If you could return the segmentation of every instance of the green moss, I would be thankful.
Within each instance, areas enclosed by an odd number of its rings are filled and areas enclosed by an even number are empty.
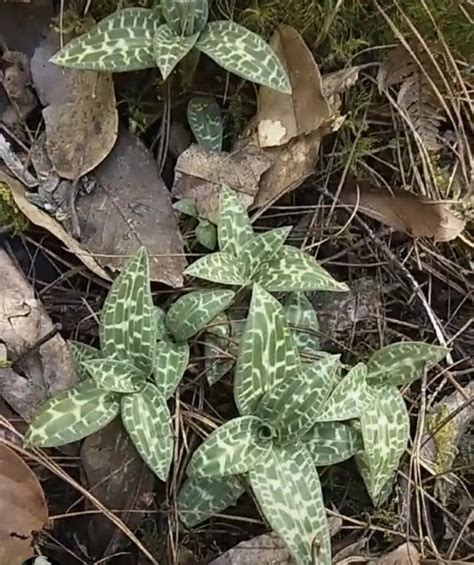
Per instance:
[[[26,230],[30,223],[17,206],[10,189],[6,183],[0,181],[0,226],[7,228],[14,233],[20,233]]]
[[[449,419],[446,423],[440,426],[449,416],[450,413],[448,405],[440,405],[427,421],[427,427],[431,434],[436,447],[436,452],[435,471],[438,473],[443,473],[451,469],[452,465],[457,454],[456,441],[457,430],[454,418]]]

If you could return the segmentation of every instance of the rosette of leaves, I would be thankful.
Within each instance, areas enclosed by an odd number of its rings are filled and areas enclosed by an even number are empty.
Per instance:
[[[292,91],[286,71],[271,47],[258,35],[231,21],[208,22],[208,0],[161,0],[159,9],[131,8],[120,10],[102,20],[91,30],[70,42],[53,57],[52,63],[73,68],[115,72],[138,70],[158,66],[165,80],[179,62],[194,48],[208,56],[224,69],[245,79],[287,93]]]

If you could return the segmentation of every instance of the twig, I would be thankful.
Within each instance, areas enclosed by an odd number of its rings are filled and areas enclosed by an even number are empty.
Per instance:
[[[13,362],[11,368],[15,371],[19,363],[32,353],[39,349],[41,346],[51,339],[62,329],[62,325],[60,323],[56,323],[50,331],[42,337],[40,338],[33,344],[24,350]]]

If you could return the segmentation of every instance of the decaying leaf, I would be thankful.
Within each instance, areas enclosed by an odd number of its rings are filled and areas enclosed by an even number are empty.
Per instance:
[[[139,139],[123,129],[114,148],[110,154],[97,168],[93,174],[98,183],[93,192],[80,198],[76,205],[78,217],[82,231],[82,244],[95,257],[102,267],[107,267],[118,270],[129,256],[133,254],[140,246],[144,246],[150,254],[150,274],[152,280],[159,281],[174,287],[182,286],[184,269],[186,264],[182,238],[169,192],[158,174],[156,164],[152,155]]]
[[[406,542],[390,552],[373,561],[369,561],[369,565],[419,565],[420,561],[420,555],[416,547],[410,542]]]
[[[390,193],[388,190],[375,187],[365,181],[355,181],[349,178],[340,197],[343,203],[350,206],[358,206],[358,211],[395,229],[406,233],[415,238],[424,237],[431,238],[438,242],[451,241],[460,235],[465,226],[465,221],[457,217],[450,209],[449,204],[441,201],[436,201],[402,190],[395,190]]]
[[[279,146],[286,143],[295,137],[312,133],[328,118],[330,113],[328,105],[321,91],[321,76],[317,65],[311,52],[298,32],[290,26],[281,25],[271,38],[270,44],[283,64],[288,74],[292,88],[292,94],[285,94],[266,87],[261,87],[259,93],[259,110],[257,120],[258,140],[260,147]]]
[[[0,563],[11,565],[21,565],[34,554],[32,546],[33,534],[42,530],[48,518],[48,511],[43,490],[34,474],[22,458],[0,441],[0,517]]]
[[[331,110],[331,116],[333,116],[339,109],[341,102],[341,95],[352,87],[358,80],[361,66],[352,66],[324,75],[322,78],[322,91],[328,102]]]

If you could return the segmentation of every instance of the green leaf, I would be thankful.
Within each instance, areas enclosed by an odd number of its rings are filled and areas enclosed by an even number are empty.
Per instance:
[[[366,366],[362,363],[357,363],[349,372],[337,385],[315,420],[317,422],[324,422],[341,421],[350,419],[359,418],[366,408],[368,389],[366,378],[367,371]]]
[[[165,340],[167,336],[168,332],[166,325],[166,315],[163,309],[159,307],[155,307],[155,312],[156,334],[156,340]]]
[[[320,341],[318,336],[319,326],[317,315],[310,300],[306,296],[303,292],[292,292],[285,303],[285,316],[295,343],[301,355],[313,357],[319,355],[320,351]]]
[[[152,299],[150,288],[148,257],[145,249],[141,248],[125,265],[114,282],[107,297],[101,314],[100,335],[101,349],[105,357],[111,357],[130,362],[145,373],[150,375],[156,342],[156,312]]]
[[[255,416],[244,416],[229,421],[215,430],[195,452],[187,469],[189,475],[195,477],[206,477],[234,475],[245,473],[260,463],[264,463],[272,449],[271,431],[267,425]]]
[[[239,353],[234,380],[234,396],[240,414],[244,415],[253,413],[264,394],[283,380],[292,378],[296,373],[299,363],[299,358],[284,318],[283,308],[277,300],[257,285],[254,285],[250,307],[244,331],[240,341]]]
[[[188,36],[202,31],[206,24],[208,19],[208,0],[161,0],[161,8],[167,23],[174,33],[181,36]]]
[[[257,235],[245,243],[240,252],[238,258],[243,264],[245,272],[248,278],[252,278],[264,260],[269,260],[279,252],[284,242],[287,238],[292,228],[289,226],[273,229]]]
[[[216,101],[213,97],[195,96],[189,101],[187,109],[187,116],[189,124],[198,144],[207,149],[214,151],[222,151],[223,127],[221,112],[220,108]]]
[[[153,370],[155,383],[160,393],[167,399],[171,397],[174,393],[186,370],[189,360],[189,346],[187,343],[179,344],[167,341],[158,341],[157,348],[155,357]]]
[[[89,378],[89,374],[83,367],[81,363],[87,360],[98,359],[102,357],[102,352],[95,348],[84,343],[71,340],[68,340],[67,344],[72,358],[74,367],[80,379],[84,380]]]
[[[135,447],[148,466],[161,479],[166,482],[173,457],[173,433],[171,425],[171,417],[165,398],[152,383],[147,383],[141,392],[123,396],[121,403],[121,414],[123,423]]]
[[[165,81],[176,66],[189,52],[194,46],[199,36],[198,33],[188,36],[181,36],[174,33],[167,24],[163,24],[156,31],[153,41],[153,48],[156,64],[160,70]]]
[[[231,21],[216,21],[208,24],[202,32],[196,46],[200,50],[226,70],[254,83],[261,84],[285,93],[291,94],[291,86],[285,69],[275,53],[262,37]]]
[[[256,276],[255,281],[270,292],[277,292],[284,291],[288,292],[297,291],[332,291],[336,292],[349,290],[346,284],[338,282],[324,269],[317,264],[313,257],[297,248],[284,245],[275,258],[263,264]]]
[[[220,313],[213,321],[206,331],[204,351],[205,355],[206,377],[210,385],[212,385],[219,381],[232,367],[235,361],[233,353],[236,347],[232,340],[232,329],[229,319],[225,313]]]
[[[334,385],[334,378],[339,362],[339,355],[332,355],[311,363],[304,364],[299,370],[297,375],[277,383],[262,399],[257,410],[257,415],[263,419],[272,423],[279,432],[283,441],[302,436],[312,427],[318,416],[322,407],[328,398]]]
[[[267,461],[250,471],[249,477],[252,488],[265,517],[273,529],[285,542],[298,564],[305,565],[331,565],[331,550],[329,530],[319,478],[310,453],[301,443],[273,449]]]
[[[340,422],[325,422],[323,423],[317,423],[306,435],[303,441],[310,452],[312,456],[314,464],[318,466],[325,466],[337,464],[350,458],[358,452],[363,450],[362,435],[350,425]]]
[[[185,198],[177,201],[173,204],[173,208],[179,212],[185,215],[197,218],[198,216],[195,200],[191,198]]]
[[[406,449],[409,437],[409,418],[405,403],[401,394],[394,386],[369,388],[370,397],[365,410],[360,418],[364,449],[357,457],[358,466],[372,501],[376,505],[382,502],[381,495],[387,495],[391,492],[386,487],[387,483],[391,482],[399,465],[400,459]]]
[[[71,68],[101,71],[119,72],[137,70],[155,67],[155,59],[153,51],[153,38],[160,23],[153,10],[138,8],[128,8],[116,12],[107,17],[88,32],[72,40],[50,60],[55,64]]]
[[[102,429],[118,415],[120,408],[119,396],[101,389],[91,380],[87,380],[72,388],[64,391],[46,401],[30,424],[24,441],[28,445],[42,447],[55,447],[80,440]]]
[[[81,362],[83,367],[91,376],[99,388],[112,392],[123,393],[130,393],[139,391],[144,386],[146,377],[133,365],[124,361],[109,359],[94,359]]]
[[[375,352],[368,362],[368,373],[367,377],[370,385],[373,386],[394,385],[398,386],[410,383],[415,380],[421,377],[425,367],[438,363],[443,359],[450,350],[446,348],[432,345],[422,342],[400,342],[391,344]]]
[[[222,311],[226,309],[232,301],[235,295],[234,291],[226,290],[203,290],[191,292],[181,297],[173,303],[167,314],[166,321],[168,329],[174,336],[177,342],[181,342],[185,341],[202,329]]]
[[[212,254],[206,255],[200,258],[185,269],[184,273],[185,275],[206,280],[220,284],[225,284],[242,286],[246,284],[247,280],[243,271],[242,266],[231,254],[224,252],[217,252]]]
[[[221,190],[219,204],[218,238],[220,251],[230,254],[237,257],[245,243],[253,238],[253,232],[248,215],[241,201],[236,192],[224,185]]]
[[[228,476],[224,477],[209,477],[204,478],[192,477],[188,478],[178,494],[178,511],[182,520],[188,528],[194,527],[214,514],[220,513],[230,506],[236,503],[238,499],[245,491],[244,481],[241,477],[235,476]]]
[[[205,247],[210,250],[215,250],[217,243],[217,229],[215,225],[207,220],[199,219],[198,224],[195,230],[196,239],[199,243]]]

